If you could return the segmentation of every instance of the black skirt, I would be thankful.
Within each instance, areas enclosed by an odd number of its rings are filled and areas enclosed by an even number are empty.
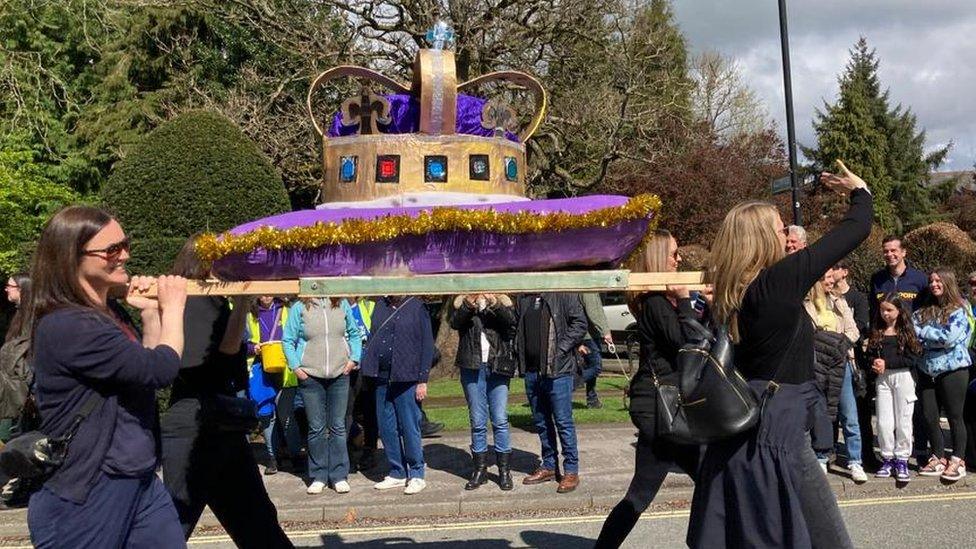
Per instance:
[[[687,542],[690,547],[713,549],[727,547],[812,547],[799,496],[802,487],[801,472],[801,456],[804,451],[809,452],[808,430],[812,411],[822,397],[812,381],[801,384],[782,384],[775,396],[767,401],[760,424],[749,432],[708,446],[703,457],[693,499]],[[766,381],[757,380],[749,383],[758,398],[767,385]]]

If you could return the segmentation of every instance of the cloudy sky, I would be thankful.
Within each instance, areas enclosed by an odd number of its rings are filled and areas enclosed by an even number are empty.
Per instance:
[[[814,111],[824,100],[834,102],[837,92],[837,77],[848,61],[848,51],[863,34],[878,53],[882,83],[890,89],[892,102],[910,106],[917,116],[919,125],[927,130],[928,148],[951,141],[955,144],[943,170],[970,170],[976,160],[976,0],[787,0],[797,140],[802,144],[815,145],[812,123]],[[713,49],[737,60],[747,82],[763,100],[771,117],[776,121],[785,140],[786,131],[777,0],[674,0],[676,16],[694,52]]]

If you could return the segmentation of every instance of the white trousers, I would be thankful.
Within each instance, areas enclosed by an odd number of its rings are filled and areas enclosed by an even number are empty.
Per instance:
[[[876,379],[876,399],[877,433],[882,459],[907,459],[911,456],[913,429],[912,419],[917,398],[914,381],[908,368],[885,372]]]

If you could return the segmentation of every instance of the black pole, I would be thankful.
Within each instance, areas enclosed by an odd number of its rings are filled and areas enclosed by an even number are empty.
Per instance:
[[[789,157],[792,198],[793,224],[802,225],[800,210],[799,197],[799,186],[797,168],[795,130],[789,48],[789,43],[786,6],[786,0],[778,0],[784,85],[786,108],[787,142]]]

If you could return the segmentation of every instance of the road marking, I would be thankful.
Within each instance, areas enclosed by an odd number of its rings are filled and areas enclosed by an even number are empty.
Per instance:
[[[345,537],[387,534],[406,534],[420,532],[442,532],[488,528],[499,528],[511,526],[548,526],[564,524],[585,524],[605,521],[607,515],[589,515],[576,517],[556,517],[532,519],[515,519],[462,522],[450,524],[422,524],[341,529],[305,530],[286,532],[291,540],[295,540],[334,535]],[[918,495],[842,500],[838,502],[841,508],[915,503],[920,502],[936,502],[970,500],[976,499],[976,492],[961,493]],[[641,520],[657,520],[689,517],[690,510],[677,510],[642,514]],[[225,534],[212,536],[195,536],[189,541],[189,545],[232,541]]]

